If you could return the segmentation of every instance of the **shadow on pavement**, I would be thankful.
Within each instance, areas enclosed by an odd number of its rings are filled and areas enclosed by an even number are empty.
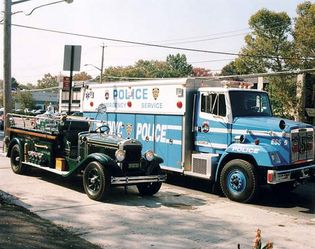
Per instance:
[[[38,216],[32,213],[25,208],[8,203],[4,197],[8,195],[0,191],[0,248],[13,249],[34,249],[42,248],[53,249],[75,248],[79,249],[92,248],[100,248],[59,227],[53,224],[49,221],[42,219]]]

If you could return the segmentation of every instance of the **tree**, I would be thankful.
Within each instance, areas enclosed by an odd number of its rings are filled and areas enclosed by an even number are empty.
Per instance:
[[[11,88],[14,89],[18,89],[19,88],[19,84],[13,76],[11,79]]]
[[[186,56],[183,54],[178,54],[174,55],[168,55],[166,61],[169,66],[171,71],[172,77],[186,77],[192,75],[193,71],[192,65],[189,64],[188,65]]]
[[[236,67],[235,62],[236,61],[233,61],[231,62],[222,68],[221,73],[221,75],[235,75],[240,74]]]
[[[166,61],[148,60],[138,60],[134,66],[120,67],[110,67],[106,69],[106,74],[102,77],[107,81],[123,80],[117,77],[145,78],[164,78],[181,77],[185,77],[189,76],[193,74],[192,66],[189,64],[187,62],[186,56],[178,54],[176,55],[169,55]]]
[[[302,35],[302,31],[292,36],[294,33],[291,26],[291,18],[284,12],[275,12],[264,9],[261,9],[248,20],[251,31],[245,38],[245,44],[240,53],[241,55],[223,69],[222,74],[243,74],[269,72],[277,72],[300,68],[301,61],[296,51],[297,43],[292,38]],[[269,77],[269,87],[272,105],[274,106],[274,114],[281,116],[285,116],[297,120],[302,120],[303,115],[301,106],[302,102],[297,96],[299,85],[295,77],[285,76]],[[310,12],[310,4],[299,6],[298,11],[302,17],[306,16],[301,14]],[[311,23],[306,27],[314,27],[314,21],[310,22],[309,14],[307,18],[303,20]],[[296,19],[296,23],[302,22],[303,19]],[[301,44],[300,51],[306,51]]]
[[[92,76],[83,71],[83,72],[78,73],[73,76],[73,81],[84,81],[91,80],[92,78]]]
[[[24,108],[33,109],[35,108],[35,103],[32,96],[31,92],[27,91],[19,91],[15,96],[15,100],[20,103],[21,109],[26,109]]]
[[[295,26],[293,34],[295,46],[295,50],[298,56],[303,58],[303,61],[297,61],[298,65],[296,67],[305,69],[310,68],[315,68],[315,61],[314,56],[315,58],[315,3],[311,3],[309,0],[297,6],[297,16],[295,19]]]
[[[284,12],[277,13],[266,9],[261,9],[249,19],[249,26],[252,32],[245,36],[245,47],[241,48],[240,56],[234,61],[237,74],[260,73],[270,71],[280,71],[292,69],[290,61],[288,58],[293,55],[293,43],[288,40],[288,38],[291,33],[291,18]]]
[[[47,88],[54,87],[58,86],[58,83],[57,76],[53,76],[49,73],[48,73],[46,74],[45,74],[43,78],[40,80],[38,80],[38,88]]]
[[[210,69],[208,69],[196,67],[197,68],[193,68],[192,71],[193,71],[192,75],[195,77],[208,77],[213,75],[210,73]]]

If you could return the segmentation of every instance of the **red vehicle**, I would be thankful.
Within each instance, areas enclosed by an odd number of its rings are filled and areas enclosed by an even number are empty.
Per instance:
[[[4,108],[0,108],[0,130],[3,130],[4,128]]]

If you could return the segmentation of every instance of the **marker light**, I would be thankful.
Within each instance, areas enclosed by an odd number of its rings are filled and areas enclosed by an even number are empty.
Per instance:
[[[129,101],[128,100],[127,105],[129,108],[132,107],[132,103],[133,102]]]
[[[179,101],[177,102],[177,106],[180,110],[181,109],[183,105],[181,101]]]
[[[147,161],[152,161],[154,158],[154,152],[150,150],[149,149],[146,153],[145,151],[145,155],[144,155]]]
[[[90,102],[90,106],[93,107],[94,106],[94,102]]]
[[[119,160],[120,162],[124,160],[125,158],[126,152],[123,150],[119,149],[115,152],[115,156],[118,162]]]
[[[272,170],[268,170],[267,173],[267,183],[272,183],[274,179],[274,171]]]

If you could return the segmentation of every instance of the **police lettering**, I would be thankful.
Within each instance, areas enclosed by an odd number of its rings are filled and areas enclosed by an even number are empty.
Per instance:
[[[148,139],[150,141],[155,141],[163,143],[166,143],[166,134],[167,126],[158,124],[155,126],[154,124],[144,123],[143,124],[139,123],[137,124],[136,135],[136,139],[140,139],[144,141]],[[155,140],[154,138],[155,136]]]
[[[144,100],[148,99],[148,89],[142,88],[138,88],[134,89],[118,89],[120,90],[114,89],[113,92],[113,97],[116,98],[123,100],[128,100],[139,99]]]

